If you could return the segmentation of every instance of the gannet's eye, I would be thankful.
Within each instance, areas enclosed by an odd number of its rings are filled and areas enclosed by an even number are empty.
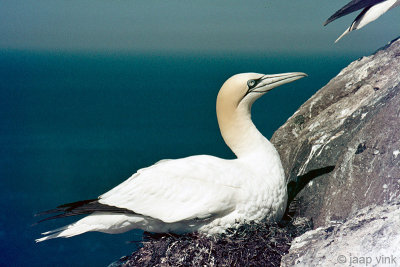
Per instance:
[[[250,90],[252,88],[256,85],[256,81],[254,80],[249,80],[247,83],[247,84]]]

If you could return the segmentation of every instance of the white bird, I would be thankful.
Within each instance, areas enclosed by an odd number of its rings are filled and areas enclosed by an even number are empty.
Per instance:
[[[251,119],[251,107],[254,101],[270,90],[280,85],[294,81],[308,75],[297,72],[272,75],[265,75],[253,73],[246,73],[233,76],[224,83],[218,94],[216,108],[219,127],[224,140],[238,158],[229,160],[206,155],[199,155],[173,160],[162,160],[151,166],[139,170],[128,179],[108,192],[93,200],[87,200],[63,205],[41,214],[61,213],[44,220],[83,214],[91,214],[76,222],[58,229],[43,233],[44,237],[37,239],[36,242],[58,237],[70,237],[91,231],[96,231],[114,234],[136,229],[158,233],[171,232],[179,234],[198,231],[208,234],[223,233],[228,227],[235,227],[246,222],[263,220],[276,221],[280,220],[286,210],[287,194],[285,178],[279,155],[274,147],[257,129]]]
[[[354,30],[360,29],[369,23],[377,19],[383,14],[389,10],[399,5],[400,5],[400,0],[353,0],[333,14],[324,24],[324,26],[337,19],[358,10],[363,9],[361,13],[357,16],[350,26],[345,30],[343,34],[336,39],[335,43],[339,41],[345,35]]]

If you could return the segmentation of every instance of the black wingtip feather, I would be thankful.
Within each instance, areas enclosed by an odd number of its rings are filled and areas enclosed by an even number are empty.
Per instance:
[[[137,214],[130,210],[126,209],[99,203],[98,199],[89,199],[91,200],[86,200],[69,203],[61,205],[54,209],[49,210],[35,214],[35,216],[54,214],[55,213],[61,213],[43,219],[37,222],[40,223],[49,220],[67,217],[79,215],[83,215],[90,214],[94,212],[100,212],[130,214]]]
[[[82,206],[89,203],[98,201],[98,199],[88,199],[90,200],[85,200],[69,203],[58,206],[57,208],[62,209],[71,209],[71,210],[78,207]]]
[[[325,21],[323,25],[325,26],[335,20],[346,15],[361,9],[365,8],[370,7],[386,0],[352,0],[346,5],[337,11]]]
[[[69,203],[61,205],[54,209],[44,211],[34,214],[35,217],[50,214],[60,212],[66,212],[74,210],[74,209],[92,202],[98,201],[98,199],[89,199],[91,200],[86,200]]]
[[[331,22],[333,21],[329,19],[331,18],[327,19],[323,24],[323,26],[325,26]]]

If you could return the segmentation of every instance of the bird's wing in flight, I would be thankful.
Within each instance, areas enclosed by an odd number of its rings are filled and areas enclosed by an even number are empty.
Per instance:
[[[141,170],[126,181],[121,184],[110,191],[100,196],[99,203],[130,210],[138,214],[155,218],[167,223],[171,223],[185,220],[210,218],[214,215],[218,215],[226,213],[234,209],[238,199],[240,198],[240,189],[232,184],[223,182],[230,174],[231,170],[224,171],[223,164],[221,172],[221,164],[217,164],[218,168],[211,163],[206,161],[199,164],[186,158],[186,159],[175,160],[163,162]]]
[[[379,3],[384,1],[386,0],[353,0],[343,7],[336,12],[330,17],[325,21],[324,26],[325,26],[331,22],[341,17],[351,13],[360,9],[362,9]]]

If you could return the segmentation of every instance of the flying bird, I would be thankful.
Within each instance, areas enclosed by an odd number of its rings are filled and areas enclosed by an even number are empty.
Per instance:
[[[222,86],[217,96],[216,109],[219,128],[225,142],[238,158],[232,159],[224,159],[207,155],[200,155],[172,160],[162,160],[151,166],[139,170],[125,181],[96,199],[86,200],[63,205],[40,214],[54,214],[40,221],[78,215],[88,215],[82,219],[61,228],[43,233],[44,237],[37,239],[37,242],[59,237],[70,237],[91,231],[96,231],[113,234],[125,232],[134,229],[141,229],[148,232],[163,233],[170,232],[180,234],[199,231],[208,234],[222,233],[228,228],[252,221],[258,222],[264,219],[271,221],[279,221],[285,212],[287,200],[287,192],[283,169],[279,155],[274,147],[257,129],[251,119],[251,107],[254,101],[275,87],[308,76],[304,73],[297,72],[271,75],[252,73],[238,74],[228,79]]]
[[[345,35],[354,30],[360,29],[369,23],[377,19],[383,14],[389,10],[399,5],[400,5],[400,0],[353,0],[344,6],[336,12],[329,18],[325,21],[324,26],[337,19],[341,17],[361,9],[363,9],[359,15],[355,19],[350,26],[345,30],[343,34],[336,39],[335,43],[339,41]]]

